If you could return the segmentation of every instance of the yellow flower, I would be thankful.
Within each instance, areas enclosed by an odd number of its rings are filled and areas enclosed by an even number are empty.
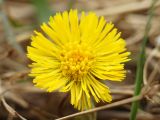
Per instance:
[[[94,13],[90,11],[87,15],[83,11],[79,19],[78,18],[77,10],[71,10],[68,12],[58,13],[54,16],[50,18],[48,24],[44,23],[42,24],[41,28],[45,34],[35,31],[35,35],[30,39],[32,39],[31,46],[28,47],[28,57],[34,62],[31,64],[32,70],[30,75],[34,77],[33,81],[38,88],[45,89],[49,92],[57,90],[61,92],[70,92],[71,98],[71,104],[76,108],[80,110],[90,109],[92,106],[91,102],[93,98],[97,103],[101,101],[106,102],[110,102],[112,99],[109,89],[103,82],[104,80],[121,81],[125,78],[126,71],[124,69],[124,62],[129,61],[128,56],[130,53],[126,51],[126,45],[125,41],[121,38],[119,33],[112,23],[107,23],[104,17],[99,17]]]

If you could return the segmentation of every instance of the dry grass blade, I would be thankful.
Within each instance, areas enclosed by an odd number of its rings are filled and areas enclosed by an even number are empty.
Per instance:
[[[150,2],[151,4],[152,0],[144,0],[142,1],[135,1],[125,4],[124,4],[117,6],[113,6],[109,8],[107,8],[100,10],[96,10],[96,13],[101,16],[102,15],[106,16],[109,15],[121,14],[124,13],[137,11],[146,9],[150,7]],[[158,1],[156,5],[155,5],[156,7],[160,5],[160,0],[159,3]]]
[[[148,57],[145,63],[144,68],[144,70],[143,79],[144,77],[143,81],[144,85],[150,84],[152,82],[150,81],[154,79],[151,79],[147,80],[148,73],[147,72],[147,71],[149,64],[154,56],[156,56],[154,55],[159,53],[157,48],[156,48],[154,49],[153,50]],[[156,72],[158,68],[158,64],[155,64],[154,69],[153,71],[155,71],[156,69]],[[151,72],[153,73],[155,72]],[[149,76],[149,78],[150,78],[150,77]]]
[[[28,120],[22,116],[18,113],[10,106],[9,106],[3,97],[1,99],[2,103],[5,108],[9,113],[11,115],[14,117],[16,117],[16,116],[20,118],[22,120]]]

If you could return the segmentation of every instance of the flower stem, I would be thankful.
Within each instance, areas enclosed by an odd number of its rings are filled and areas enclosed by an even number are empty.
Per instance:
[[[80,116],[75,117],[74,120],[97,120],[97,112],[96,111],[91,113],[90,113],[86,115]],[[95,108],[95,104],[93,100],[94,99],[90,100],[93,102],[91,102],[92,108],[93,110]],[[87,111],[87,110],[86,109],[86,111]]]
[[[144,35],[141,47],[139,58],[137,65],[136,78],[135,89],[134,96],[138,96],[140,94],[142,86],[143,78],[143,71],[145,60],[145,48],[148,40],[148,36],[151,26],[151,22],[154,15],[154,8],[155,8],[154,6],[158,0],[153,0],[149,11],[149,15],[146,26]],[[132,104],[131,111],[130,120],[135,120],[136,118],[137,113],[139,105],[139,101],[134,101]]]

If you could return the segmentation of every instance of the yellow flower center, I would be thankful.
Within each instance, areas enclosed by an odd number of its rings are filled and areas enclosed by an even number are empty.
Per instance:
[[[71,44],[66,45],[65,50],[61,52],[61,71],[63,75],[70,78],[71,79],[76,80],[80,80],[83,76],[87,74],[91,67],[93,63],[94,59],[94,58],[91,52],[90,52],[88,47],[84,45],[75,44],[71,43],[73,44],[69,43]]]

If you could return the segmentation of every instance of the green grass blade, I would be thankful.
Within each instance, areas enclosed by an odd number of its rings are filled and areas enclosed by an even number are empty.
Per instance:
[[[16,42],[16,38],[14,34],[13,29],[8,18],[4,9],[2,9],[0,11],[0,18],[2,22],[2,25],[4,29],[5,35],[7,39],[6,39],[8,43],[14,47],[21,55],[22,56],[24,57],[24,53],[25,55],[23,48]],[[3,7],[3,2],[5,1],[1,0],[0,1],[0,9],[2,7],[3,8],[2,5]]]
[[[159,0],[153,0],[152,3],[149,13],[149,15],[146,26],[144,35],[143,40],[141,47],[140,53],[137,65],[136,78],[135,89],[134,96],[136,96],[140,94],[142,86],[143,78],[143,71],[145,60],[145,50],[146,44],[148,40],[148,34],[150,30],[151,26],[151,21],[154,15],[153,12],[154,14],[154,7],[155,3]],[[136,117],[139,106],[139,101],[136,101],[132,103],[131,111],[130,120],[136,120]]]
[[[73,6],[75,2],[75,0],[69,0],[68,5],[68,10],[73,9]]]
[[[51,10],[49,8],[48,0],[32,0],[33,5],[36,7],[37,14],[37,18],[40,25],[43,21],[44,22],[48,21],[48,19],[51,14]]]

